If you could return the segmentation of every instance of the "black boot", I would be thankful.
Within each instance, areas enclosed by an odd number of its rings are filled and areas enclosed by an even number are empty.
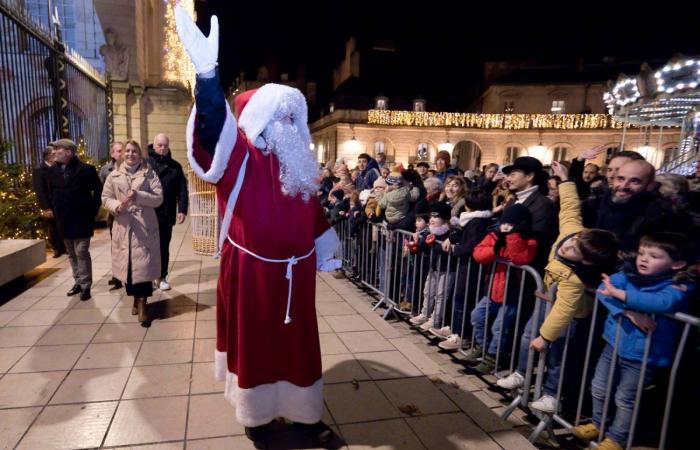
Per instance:
[[[143,327],[149,327],[150,323],[148,315],[147,304],[146,298],[141,297],[139,298],[135,298],[137,307],[138,317],[139,321]]]
[[[322,445],[326,444],[332,440],[333,436],[333,431],[324,422],[320,421],[313,424],[297,424],[302,428],[308,433],[311,438],[315,440],[318,444]]]
[[[260,449],[264,448],[265,438],[269,432],[269,428],[270,424],[260,425],[262,426],[252,427],[245,427],[245,433],[248,439],[252,441],[256,449]]]
[[[75,284],[67,293],[66,295],[68,296],[72,296],[77,294],[81,292],[82,290],[81,286],[77,284]]]
[[[82,301],[86,301],[90,299],[91,298],[91,294],[90,289],[83,289],[80,294],[80,300]]]
[[[113,278],[108,283],[112,286],[109,290],[111,291],[121,289],[123,286],[122,282],[119,279]]]

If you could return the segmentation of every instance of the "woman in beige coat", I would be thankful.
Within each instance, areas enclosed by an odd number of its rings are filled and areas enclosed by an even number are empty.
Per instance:
[[[150,326],[146,305],[146,298],[152,295],[152,281],[160,276],[160,248],[158,223],[155,210],[163,201],[162,189],[159,178],[143,158],[141,148],[136,141],[131,140],[126,143],[123,162],[106,179],[102,194],[102,201],[104,205],[115,218],[112,228],[112,266],[113,276],[125,283],[127,295],[134,297],[133,315],[138,314],[142,326]]]

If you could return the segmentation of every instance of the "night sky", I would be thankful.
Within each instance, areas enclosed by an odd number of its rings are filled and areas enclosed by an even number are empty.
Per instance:
[[[663,10],[664,4],[656,2],[644,7],[628,2],[629,8],[611,9],[611,3],[559,2],[551,6],[538,2],[527,2],[517,9],[504,2],[482,2],[490,7],[475,7],[473,2],[451,2],[436,0],[412,0],[420,6],[407,7],[408,2],[319,1],[320,6],[298,0],[279,4],[266,1],[197,0],[198,24],[208,33],[210,14],[217,14],[221,23],[220,68],[223,85],[229,85],[242,69],[253,80],[261,64],[277,63],[280,72],[289,72],[292,80],[299,67],[303,67],[309,80],[318,81],[321,95],[329,95],[333,68],[342,60],[346,40],[351,34],[368,41],[387,39],[393,42],[403,71],[414,61],[421,61],[424,69],[416,70],[407,82],[414,84],[417,92],[430,92],[429,86],[438,86],[443,92],[477,90],[481,81],[484,61],[509,60],[529,60],[544,64],[574,64],[579,57],[588,62],[599,62],[605,57],[613,57],[617,61],[666,61],[676,53],[700,57],[700,8],[697,3],[677,10]],[[468,6],[455,8],[456,3]]]

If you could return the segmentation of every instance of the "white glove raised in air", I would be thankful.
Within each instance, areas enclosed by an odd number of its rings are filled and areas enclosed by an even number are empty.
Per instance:
[[[175,9],[176,26],[179,37],[192,62],[195,67],[197,74],[204,74],[213,70],[217,65],[219,41],[219,30],[218,19],[215,15],[211,17],[209,37],[205,37],[185,10],[178,4]]]

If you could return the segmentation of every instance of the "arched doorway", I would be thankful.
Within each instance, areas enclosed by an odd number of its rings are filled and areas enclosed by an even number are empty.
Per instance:
[[[470,141],[459,141],[454,147],[452,154],[453,158],[457,160],[457,167],[464,171],[469,170],[476,170],[480,168],[481,162],[481,151],[480,147],[476,142]]]

